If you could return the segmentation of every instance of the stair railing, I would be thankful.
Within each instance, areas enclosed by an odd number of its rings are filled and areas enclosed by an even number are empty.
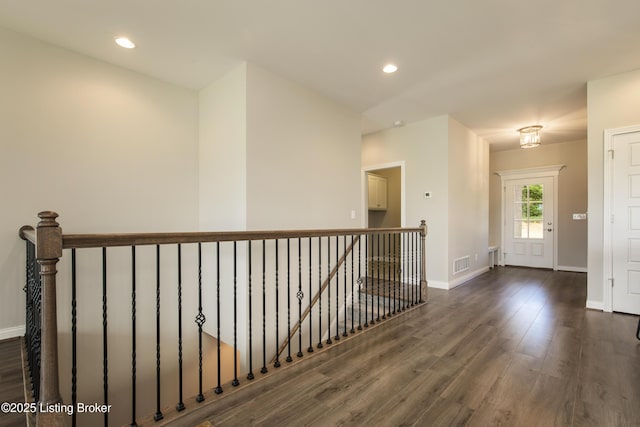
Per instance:
[[[67,425],[131,424],[174,418],[223,392],[228,386],[237,387],[243,374],[249,382],[279,365],[284,347],[289,349],[286,361],[290,363],[293,338],[298,335],[298,359],[303,357],[302,337],[309,340],[308,352],[319,349],[339,338],[338,320],[342,316],[344,337],[368,326],[426,300],[425,255],[426,223],[417,228],[171,233],[90,234],[63,234],[54,212],[40,212],[38,227],[23,226],[19,234],[26,242],[26,345],[32,384],[32,396],[37,405],[36,421],[39,426]],[[399,260],[393,266],[374,273],[370,263],[374,256]],[[378,310],[363,310],[356,324],[353,310],[356,300]],[[347,306],[351,298],[351,329],[347,330]],[[278,354],[271,363],[267,363],[266,354]],[[188,327],[187,315],[193,319],[195,326]],[[154,414],[148,419],[138,416],[142,414]],[[283,348],[280,337],[287,336]]]

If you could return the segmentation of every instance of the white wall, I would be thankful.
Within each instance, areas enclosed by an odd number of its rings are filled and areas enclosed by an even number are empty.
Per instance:
[[[449,248],[448,279],[450,286],[458,284],[469,274],[476,274],[487,268],[488,264],[489,192],[489,148],[487,142],[456,121],[449,118],[449,160],[448,164],[449,200]],[[453,275],[453,260],[466,256],[470,257],[470,270],[457,275]]]
[[[449,202],[448,183],[448,116],[438,117],[367,135],[362,138],[362,167],[368,167],[401,161],[405,161],[406,217],[406,227],[417,227],[423,218],[428,224],[426,276],[428,281],[446,283],[448,279],[448,206]],[[424,191],[431,191],[433,195],[431,199],[424,199]]]
[[[251,63],[245,63],[200,92],[200,173],[200,225],[202,229],[233,229],[240,230],[310,228],[348,228],[358,226],[360,221],[360,116],[340,105],[304,87],[275,75]],[[245,244],[239,244],[237,250],[236,307],[239,326],[235,333],[232,326],[233,306],[225,303],[220,310],[221,324],[220,339],[231,346],[235,337],[243,358],[241,362],[243,371],[247,366],[249,337],[247,332],[248,310],[247,250]],[[216,301],[216,270],[206,265],[203,269],[204,297],[206,301]],[[223,301],[233,301],[233,273],[228,267],[221,270],[221,295]],[[207,304],[204,309],[207,320],[203,329],[212,336],[217,336],[217,310],[214,304]],[[269,360],[275,352],[274,320],[271,315],[275,301],[271,297],[267,303],[269,314],[268,346]],[[266,287],[271,290],[275,287],[273,270],[275,263],[273,242],[268,242],[266,258],[269,272]],[[220,260],[225,267],[233,264],[232,248],[224,244]],[[261,318],[261,305],[254,302],[254,319]],[[253,267],[261,266],[258,248],[254,246],[257,258]],[[283,272],[285,267],[283,252],[279,259]],[[280,338],[288,332],[280,330]],[[352,209],[357,214],[351,219]],[[281,300],[287,295],[280,293]]]
[[[587,305],[593,308],[602,308],[603,300],[603,287],[605,280],[603,276],[603,239],[604,227],[603,208],[603,182],[604,148],[603,133],[605,129],[615,128],[640,124],[640,69],[594,81],[588,82],[588,209],[589,213],[588,228],[588,280]]]
[[[17,231],[24,223],[35,225],[37,211],[54,210],[60,214],[59,220],[65,232],[111,232],[181,230],[196,229],[198,220],[197,101],[196,93],[5,30],[0,29],[0,51],[3,57],[0,78],[0,181],[3,210],[0,225],[0,331],[24,324],[24,295],[22,291],[24,270],[24,243],[18,237]]]
[[[279,77],[253,64],[247,64],[247,229],[330,228],[356,227],[361,224],[360,190],[360,116],[344,107],[302,86]],[[351,210],[355,210],[357,218],[351,219]]]
[[[448,288],[461,284],[472,275],[482,273],[488,266],[488,186],[489,152],[487,143],[448,115],[399,127],[364,136],[362,143],[362,165],[368,167],[401,161],[406,161],[406,210],[407,226],[417,226],[421,219],[426,219],[428,227],[426,276],[430,286]],[[470,255],[470,270],[463,275],[453,275],[453,259]],[[426,200],[423,194],[428,191],[432,193],[432,198]]]
[[[246,63],[243,64],[199,92],[199,207],[200,229],[204,231],[227,230],[246,230],[246,189],[247,124],[246,99]]]

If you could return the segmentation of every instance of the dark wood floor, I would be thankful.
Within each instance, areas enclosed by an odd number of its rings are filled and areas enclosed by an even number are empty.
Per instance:
[[[21,354],[21,342],[19,338],[0,341],[0,403],[11,402],[24,403],[24,395],[22,369]],[[24,414],[8,413],[0,412],[0,427],[20,427],[25,425],[26,419]]]
[[[386,321],[371,331],[316,355],[201,407],[180,419],[179,425],[245,426],[250,425],[279,426],[389,426],[404,425],[427,426],[640,426],[640,342],[634,337],[638,317],[585,310],[586,274],[515,268],[498,268],[452,291],[429,290],[428,304],[402,316]]]

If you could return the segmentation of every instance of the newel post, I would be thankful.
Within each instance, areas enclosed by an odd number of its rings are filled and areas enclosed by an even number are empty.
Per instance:
[[[56,295],[56,266],[62,254],[62,231],[56,220],[58,213],[46,211],[38,214],[40,221],[37,226],[36,233],[36,257],[41,278],[41,355],[39,400],[36,421],[36,426],[52,426],[65,425],[66,413],[58,411],[47,411],[46,408],[62,401],[59,389],[57,326]]]
[[[426,268],[426,244],[427,226],[425,220],[421,220],[420,229],[421,227],[421,262],[420,285],[420,301],[421,303],[425,301],[427,297],[427,291]]]

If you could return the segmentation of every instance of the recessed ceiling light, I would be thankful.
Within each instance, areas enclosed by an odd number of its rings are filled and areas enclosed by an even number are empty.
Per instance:
[[[396,65],[389,63],[391,64],[388,64],[383,67],[383,72],[388,74],[396,72],[398,68]]]
[[[135,43],[126,37],[117,37],[115,40],[116,43],[123,48],[132,49],[136,47]]]

